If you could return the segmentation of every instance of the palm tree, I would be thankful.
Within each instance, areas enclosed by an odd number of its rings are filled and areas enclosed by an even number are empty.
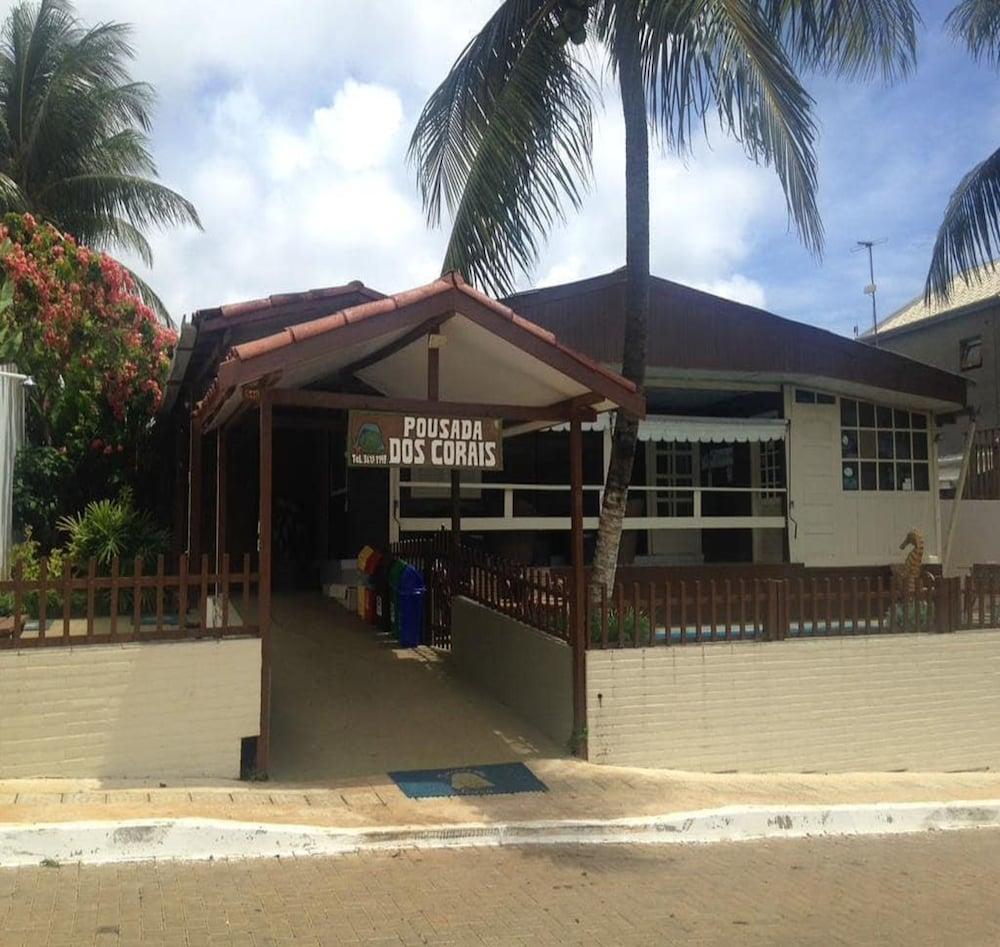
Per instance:
[[[457,269],[495,294],[510,293],[519,274],[529,274],[549,228],[564,216],[566,204],[577,209],[590,179],[593,117],[600,90],[587,63],[603,62],[617,79],[625,125],[626,203],[626,294],[622,374],[642,387],[644,383],[650,268],[648,141],[650,129],[667,149],[684,150],[713,109],[724,133],[741,142],[750,159],[773,166],[783,186],[788,212],[806,246],[819,254],[823,237],[817,205],[812,102],[796,74],[797,66],[865,78],[878,72],[887,81],[905,73],[914,60],[917,13],[908,0],[506,0],[466,48],[422,110],[410,146],[429,223],[438,224],[445,207],[454,219],[444,269]],[[613,583],[638,430],[636,420],[617,415],[594,561],[594,583]],[[591,54],[586,61],[567,41]]]
[[[201,227],[196,210],[190,202],[154,180],[157,172],[147,145],[153,89],[130,79],[127,64],[133,58],[128,25],[107,22],[88,29],[80,25],[68,0],[42,0],[37,4],[21,2],[10,11],[0,37],[0,211],[31,212],[90,246],[131,250],[149,265],[153,254],[144,233],[149,227],[191,223]],[[139,280],[144,295],[152,292]]]
[[[925,298],[928,303],[934,298],[947,299],[954,280],[960,274],[966,282],[974,281],[987,268],[995,268],[994,259],[1000,248],[1000,149],[974,167],[961,180],[951,196],[936,238],[925,288]],[[949,14],[946,23],[953,35],[965,44],[974,58],[1000,68],[1000,0],[963,0]]]

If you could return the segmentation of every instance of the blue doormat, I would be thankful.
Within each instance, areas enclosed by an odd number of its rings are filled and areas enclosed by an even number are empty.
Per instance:
[[[476,795],[511,794],[529,792],[546,792],[547,788],[524,763],[500,763],[432,770],[396,771],[388,774],[406,796],[413,799]]]

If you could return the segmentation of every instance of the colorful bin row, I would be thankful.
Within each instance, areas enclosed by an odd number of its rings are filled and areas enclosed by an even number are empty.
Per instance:
[[[358,571],[361,578],[358,587],[358,612],[360,617],[370,624],[381,626],[382,630],[396,638],[402,647],[415,647],[422,643],[426,589],[423,575],[415,567],[401,559],[381,552],[366,545],[358,555]]]

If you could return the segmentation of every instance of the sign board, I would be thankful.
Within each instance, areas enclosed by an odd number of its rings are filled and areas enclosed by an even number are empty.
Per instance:
[[[353,410],[349,414],[347,449],[348,466],[355,467],[424,467],[446,469],[485,470],[502,470],[502,425],[500,420],[485,418],[459,418]]]

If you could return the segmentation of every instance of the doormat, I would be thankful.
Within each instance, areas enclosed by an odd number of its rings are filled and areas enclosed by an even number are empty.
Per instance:
[[[525,764],[519,763],[490,764],[434,770],[396,771],[388,774],[406,796],[414,799],[459,796],[509,794],[547,791],[545,784],[539,780]]]

